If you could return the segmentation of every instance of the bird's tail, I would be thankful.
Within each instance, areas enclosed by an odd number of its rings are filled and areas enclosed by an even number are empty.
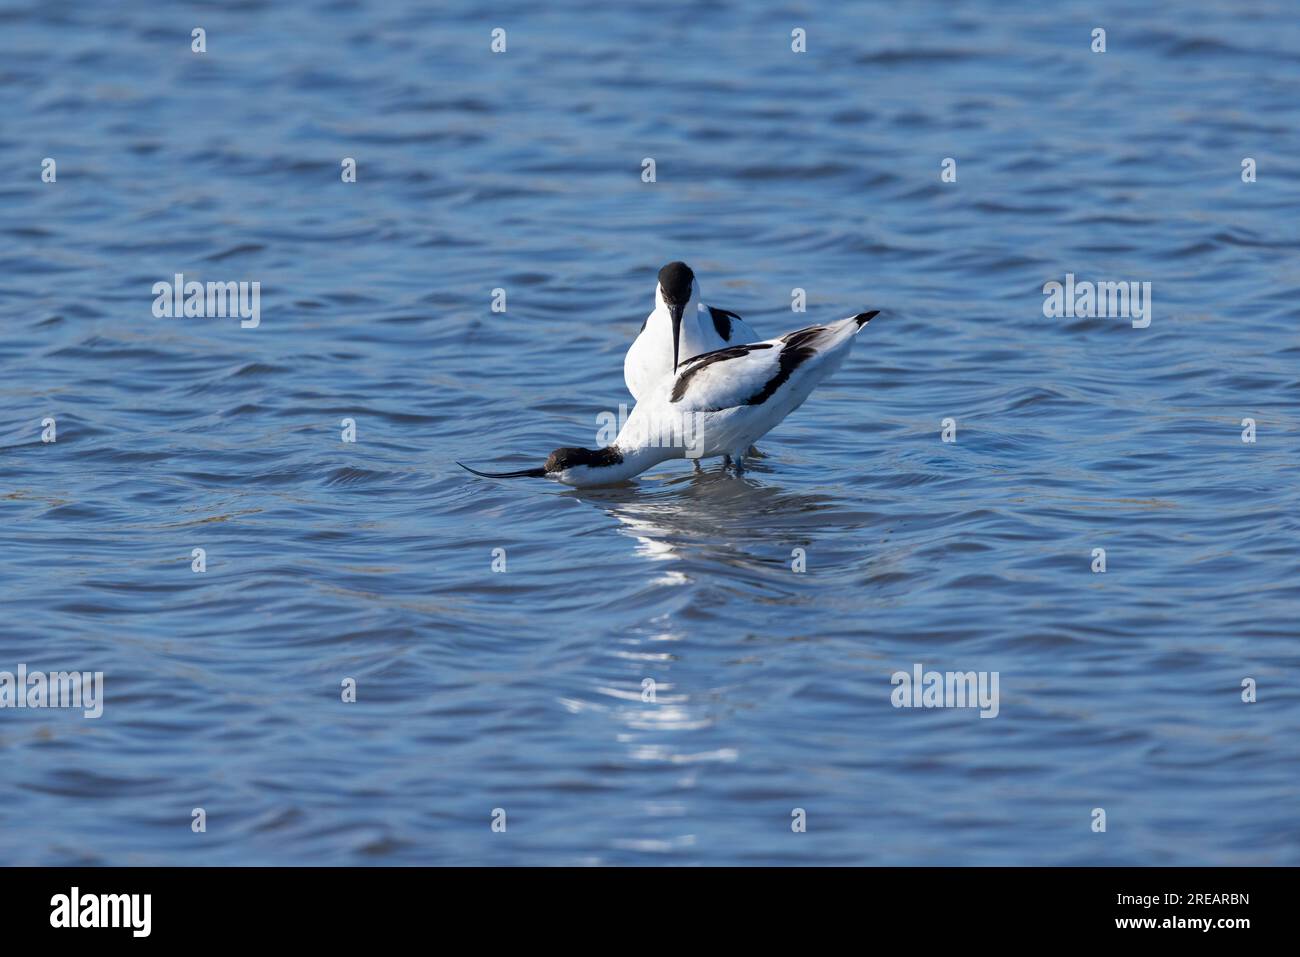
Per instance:
[[[852,340],[861,329],[874,317],[878,315],[878,311],[870,311],[827,324],[822,327],[817,327],[816,336],[816,346],[823,351],[841,346]]]

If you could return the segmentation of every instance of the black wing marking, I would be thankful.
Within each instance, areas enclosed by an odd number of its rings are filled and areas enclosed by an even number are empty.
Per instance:
[[[691,366],[680,374],[675,382],[670,401],[675,402],[680,401],[686,393],[693,378],[703,369],[716,362],[739,358],[757,350],[774,348],[770,343],[751,344],[727,347],[693,357],[683,364]]]
[[[818,352],[816,344],[828,331],[825,326],[814,326],[786,334],[779,340],[782,344],[776,363],[776,370],[765,384],[737,405],[759,405],[767,401],[786,383],[797,368]],[[727,347],[697,356],[687,361],[688,368],[678,376],[669,401],[679,402],[688,392],[692,379],[703,369],[714,363],[740,358],[760,349],[774,348],[770,342]]]
[[[733,328],[732,320],[742,320],[738,314],[723,309],[707,306],[716,331],[723,341],[730,342]]]
[[[799,347],[812,344],[828,330],[823,326],[813,326],[791,332],[781,337],[781,341],[788,347]]]
[[[772,342],[763,342],[729,346],[696,355],[679,363],[682,368],[695,363],[708,363],[741,357],[755,350],[773,348]]]
[[[816,326],[793,332],[782,337],[783,347],[778,359],[778,369],[763,387],[744,401],[745,405],[759,405],[767,401],[790,377],[803,362],[817,354],[816,342],[828,331],[824,327]]]
[[[825,326],[812,326],[786,334],[779,339],[780,351],[775,358],[775,369],[764,384],[737,405],[761,405],[773,396],[791,377],[800,366],[819,353],[821,345],[832,330]],[[683,371],[679,372],[669,401],[680,402],[690,389],[692,379],[703,369],[714,363],[743,358],[756,350],[774,348],[774,343],[767,342],[726,347],[696,356],[682,363]],[[877,315],[879,311],[869,311],[851,317],[859,329]]]

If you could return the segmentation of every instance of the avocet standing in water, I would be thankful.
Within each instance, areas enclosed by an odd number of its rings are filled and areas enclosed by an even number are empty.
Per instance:
[[[743,457],[753,444],[801,404],[818,384],[831,375],[850,353],[854,337],[878,312],[872,311],[825,325],[808,327],[771,340],[727,347],[686,360],[637,404],[612,445],[600,449],[556,448],[541,467],[501,473],[482,472],[462,466],[477,475],[493,478],[543,477],[578,487],[612,484],[630,479],[661,462],[675,458],[720,456],[740,474],[744,469]]]
[[[692,270],[684,262],[667,263],[659,272],[654,307],[625,357],[625,381],[629,391],[638,402],[650,394],[663,379],[673,375],[681,363],[691,358],[735,344],[759,341],[757,333],[734,312],[703,305],[699,285]]]

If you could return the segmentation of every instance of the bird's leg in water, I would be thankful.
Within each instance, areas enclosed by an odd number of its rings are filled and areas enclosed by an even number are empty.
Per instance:
[[[731,456],[723,454],[722,459],[723,459],[722,466],[722,470],[724,471],[729,468],[730,468],[732,463]]]
[[[693,462],[693,471],[697,474],[703,471],[700,458],[696,458],[692,460]]]

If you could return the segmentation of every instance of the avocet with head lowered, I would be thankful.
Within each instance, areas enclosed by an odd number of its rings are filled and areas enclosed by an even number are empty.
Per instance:
[[[628,390],[638,402],[650,394],[664,378],[672,376],[685,360],[735,344],[759,341],[757,333],[735,313],[703,304],[700,287],[693,271],[684,262],[670,262],[658,274],[654,310],[650,313],[625,357],[624,374]]]
[[[678,371],[662,380],[634,409],[612,444],[602,449],[557,448],[541,467],[493,474],[461,466],[477,475],[491,478],[544,477],[578,488],[623,482],[668,459],[721,456],[740,473],[744,470],[743,458],[754,442],[802,404],[815,387],[837,370],[851,351],[854,337],[878,313],[874,310],[832,323],[798,330],[775,339],[732,346],[699,355],[680,363]]]

